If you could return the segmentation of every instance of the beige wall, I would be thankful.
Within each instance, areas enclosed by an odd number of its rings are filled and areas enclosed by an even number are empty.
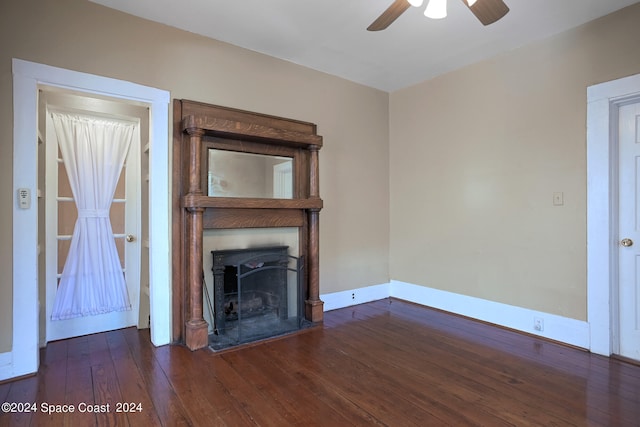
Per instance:
[[[394,279],[586,321],[586,88],[590,85],[640,72],[640,3],[619,12],[557,36],[394,93],[390,97],[390,149],[391,215],[390,275]],[[564,192],[564,206],[553,206],[553,192]]]
[[[184,98],[318,123],[318,133],[324,137],[324,146],[320,152],[320,190],[326,206],[321,213],[321,292],[325,293],[388,282],[389,278],[388,265],[389,230],[388,139],[388,94],[266,56],[123,14],[83,0],[5,0],[0,3],[0,182],[6,183],[0,188],[0,225],[0,353],[11,350],[12,248],[12,209],[8,201],[14,199],[12,180],[13,127],[11,57],[68,69],[121,79],[170,91],[172,98]]]

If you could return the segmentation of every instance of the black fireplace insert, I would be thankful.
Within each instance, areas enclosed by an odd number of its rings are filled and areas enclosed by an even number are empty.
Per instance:
[[[288,333],[302,328],[306,322],[303,315],[304,287],[303,260],[289,255],[287,246],[272,246],[266,247],[212,251],[213,261],[213,296],[208,307],[212,307],[213,332],[210,336],[210,347],[216,351],[242,344]]]

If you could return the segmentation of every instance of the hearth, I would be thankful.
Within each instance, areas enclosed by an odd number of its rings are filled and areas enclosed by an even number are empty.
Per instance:
[[[212,251],[213,263],[213,293],[211,302],[214,333],[209,336],[210,348],[217,350],[280,335],[300,329],[304,326],[302,281],[304,277],[302,259],[288,255],[288,246],[271,246],[266,247]]]

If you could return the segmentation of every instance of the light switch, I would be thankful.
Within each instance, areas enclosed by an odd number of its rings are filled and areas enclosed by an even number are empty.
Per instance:
[[[554,192],[553,195],[553,205],[556,206],[562,206],[564,203],[564,199],[563,192]]]

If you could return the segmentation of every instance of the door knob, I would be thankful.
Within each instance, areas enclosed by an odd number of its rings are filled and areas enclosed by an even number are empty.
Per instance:
[[[621,240],[620,244],[624,247],[629,247],[633,245],[633,241],[632,240],[628,238],[625,238]]]
[[[136,240],[135,236],[131,234],[127,234],[126,237],[126,241],[128,242],[132,242]]]

